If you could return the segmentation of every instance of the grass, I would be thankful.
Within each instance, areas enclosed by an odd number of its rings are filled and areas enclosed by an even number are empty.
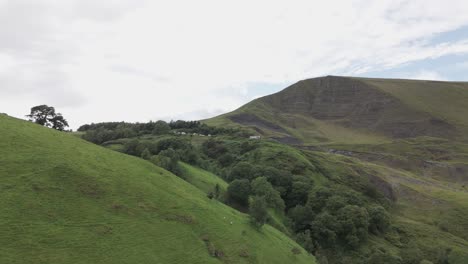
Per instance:
[[[195,167],[183,162],[179,162],[182,170],[182,175],[184,179],[207,194],[214,191],[217,184],[219,185],[220,189],[220,194],[223,195],[226,191],[228,184],[222,179],[216,175],[212,173],[202,169]]]
[[[468,117],[466,113],[467,108],[466,103],[468,100],[468,82],[451,82],[429,81],[402,80],[400,79],[373,79],[359,78],[359,80],[366,82],[398,98],[407,104],[421,111],[426,112],[441,119],[446,120],[452,123],[468,128]]]
[[[1,180],[0,209],[0,263],[221,263],[315,263],[314,258],[301,249],[301,254],[295,255],[291,251],[297,244],[280,232],[267,225],[258,231],[250,225],[247,216],[214,200],[209,200],[204,192],[162,169],[146,161],[97,146],[70,135],[4,116],[0,116],[0,176]],[[193,175],[207,174],[197,170]],[[219,257],[210,256],[216,251]]]

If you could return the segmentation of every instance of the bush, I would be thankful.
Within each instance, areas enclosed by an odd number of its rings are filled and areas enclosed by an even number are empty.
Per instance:
[[[227,193],[228,197],[231,202],[235,202],[239,204],[244,206],[247,205],[249,196],[251,192],[250,183],[248,180],[244,179],[239,179],[241,180],[235,180],[230,183],[227,189]]]
[[[339,228],[339,232],[341,236],[351,248],[356,248],[359,244],[361,242],[366,240],[368,236],[369,218],[367,210],[365,208],[353,205],[347,205],[339,210],[337,213],[337,220],[340,226]]]
[[[250,163],[246,162],[240,162],[234,166],[229,174],[228,179],[228,181],[232,181],[238,179],[246,179],[250,180],[254,178],[254,168]]]
[[[161,135],[169,133],[171,129],[169,125],[164,121],[160,121],[162,120],[155,122],[153,127],[152,134],[157,135]]]
[[[390,218],[386,210],[381,206],[376,205],[378,206],[373,206],[368,209],[369,217],[369,228],[372,233],[377,234],[382,233],[386,231],[390,225]]]
[[[313,239],[323,248],[330,248],[334,246],[336,242],[337,238],[337,232],[339,228],[336,218],[332,215],[327,212],[322,212],[324,213],[319,214],[311,224],[311,228]]]
[[[306,250],[311,253],[312,253],[315,251],[315,247],[313,241],[311,237],[311,234],[309,229],[308,229],[303,232],[297,234],[296,237],[296,241]]]
[[[139,157],[141,157],[141,155],[145,148],[146,147],[137,140],[138,139],[132,139],[134,140],[127,141],[124,145],[123,152],[127,154]]]
[[[305,230],[310,227],[310,223],[312,219],[314,219],[315,214],[314,213],[309,206],[298,205],[288,211],[288,215],[289,217],[292,221],[293,227],[296,232],[300,231]]]
[[[221,141],[213,140],[215,139],[211,139],[206,141],[202,144],[202,150],[204,154],[213,159],[216,159],[227,152],[227,148],[225,147]]]
[[[146,160],[149,160],[151,158],[151,154],[149,150],[147,149],[149,148],[145,148],[142,153],[141,155],[141,159],[142,158]]]
[[[154,164],[163,168],[179,176],[181,175],[181,170],[178,163],[179,161],[179,157],[177,153],[173,149],[169,148],[169,149],[162,151],[157,155],[152,157],[151,160]]]
[[[266,223],[268,216],[267,208],[267,204],[265,198],[263,197],[257,196],[253,196],[250,201],[249,204],[249,211],[252,221],[256,226],[260,227]]]
[[[285,207],[284,202],[281,198],[280,193],[276,190],[273,187],[267,180],[265,177],[259,177],[255,179],[254,179],[251,184],[251,191],[253,195],[264,197],[266,201],[268,207],[270,207],[279,211],[279,212],[283,212]]]

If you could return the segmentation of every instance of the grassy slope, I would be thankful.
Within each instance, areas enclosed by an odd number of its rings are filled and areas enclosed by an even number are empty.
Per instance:
[[[0,263],[220,263],[314,263],[314,259],[303,252],[299,255],[293,255],[290,250],[297,245],[278,231],[266,225],[260,232],[251,227],[246,216],[216,201],[207,199],[203,192],[171,174],[143,160],[125,155],[93,145],[75,137],[0,115],[0,176],[1,180],[0,205]],[[223,252],[224,256],[219,259],[210,256],[206,244]],[[239,257],[240,252],[248,252],[249,257]]]
[[[468,128],[467,104],[468,100],[468,82],[451,82],[429,81],[422,81],[395,79],[376,79],[358,78],[362,81],[372,85],[398,98],[408,105],[424,112],[430,113],[431,115],[450,122],[465,129]]]
[[[216,184],[218,184],[220,188],[221,194],[225,193],[228,185],[225,181],[216,175],[200,168],[195,167],[181,161],[180,164],[184,178],[184,179],[207,194],[214,191]]]
[[[447,186],[445,182],[441,182],[430,178],[425,178],[410,172],[363,161],[357,158],[319,152],[309,152],[310,157],[325,170],[331,173],[331,177],[352,183],[359,182],[362,177],[366,178],[370,175],[383,179],[392,187],[397,199],[391,209],[394,224],[401,232],[398,242],[391,238],[391,234],[386,238],[393,242],[393,246],[387,242],[373,239],[369,241],[392,252],[400,250],[395,245],[411,242],[416,244],[427,255],[427,259],[435,259],[440,249],[450,248],[458,252],[464,252],[463,256],[468,259],[468,222],[468,192],[463,191],[461,187]]]

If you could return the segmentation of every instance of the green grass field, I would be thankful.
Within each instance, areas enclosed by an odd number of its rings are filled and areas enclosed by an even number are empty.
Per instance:
[[[315,263],[315,259],[300,248],[300,254],[293,254],[292,249],[300,246],[271,226],[265,226],[258,230],[252,227],[247,216],[215,200],[209,200],[204,192],[166,171],[146,161],[97,146],[71,135],[44,128],[34,124],[0,115],[0,182],[0,263],[209,263]],[[213,176],[189,166],[184,166],[198,183],[201,190],[217,182],[226,186]],[[219,257],[212,257],[215,252]]]

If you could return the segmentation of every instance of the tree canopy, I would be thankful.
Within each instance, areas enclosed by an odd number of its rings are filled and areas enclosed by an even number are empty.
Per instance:
[[[30,114],[26,115],[29,119],[31,121],[35,123],[43,126],[50,127],[54,129],[62,131],[69,126],[67,121],[60,113],[56,113],[54,107],[46,105],[39,105],[31,108]]]

